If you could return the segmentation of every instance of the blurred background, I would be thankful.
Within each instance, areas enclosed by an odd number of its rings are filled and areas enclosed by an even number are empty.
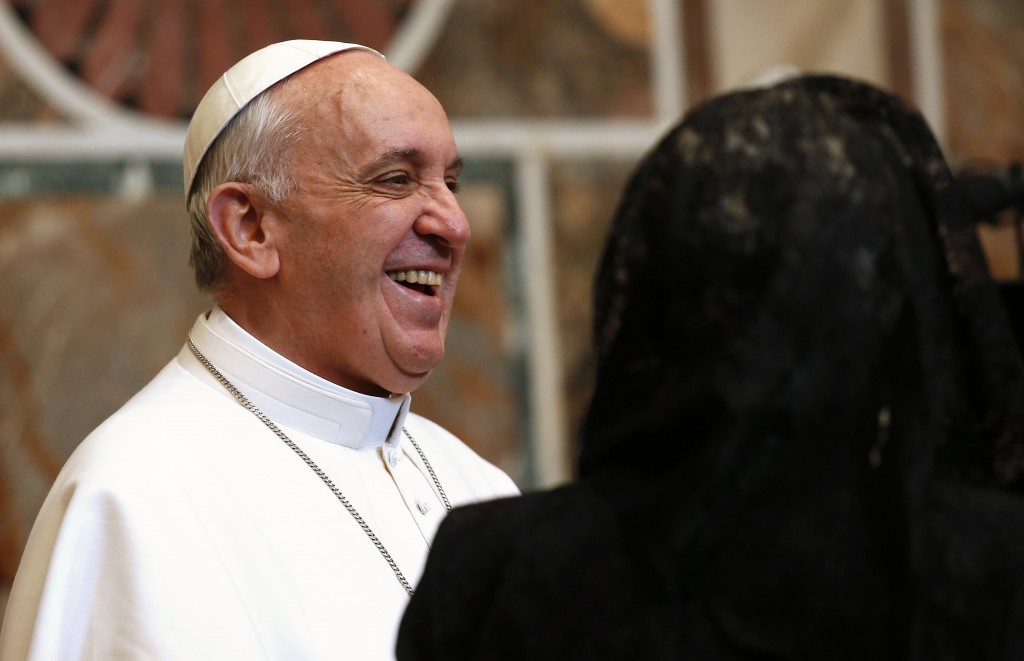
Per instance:
[[[295,37],[355,41],[377,48],[431,89],[446,108],[467,165],[460,199],[473,225],[473,243],[463,272],[445,361],[414,398],[414,410],[443,424],[513,476],[525,491],[557,484],[570,478],[577,431],[591,389],[590,282],[607,225],[631,166],[686,109],[711,95],[799,70],[849,74],[898,93],[920,108],[935,130],[955,171],[985,174],[1000,182],[1019,181],[1024,151],[1024,4],[1018,0],[202,0],[0,0],[0,403],[0,612],[36,512],[64,460],[85,435],[154,375],[180,349],[188,328],[210,303],[194,291],[188,266],[180,155],[185,121],[212,79],[242,56],[269,43]],[[1020,214],[1011,210],[980,217],[978,226],[990,265],[1012,305],[1021,278]]]

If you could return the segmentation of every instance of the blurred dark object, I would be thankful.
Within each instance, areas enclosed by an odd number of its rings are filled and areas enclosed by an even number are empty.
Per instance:
[[[1000,223],[1006,219],[1006,211],[1015,210],[1014,217],[1019,220],[1024,210],[1024,167],[1019,163],[1013,163],[1008,166],[980,165],[969,166],[958,173],[956,180],[973,215],[978,222]]]
[[[1024,350],[1024,230],[1021,225],[1024,218],[1024,166],[1020,163],[1012,163],[1007,166],[977,162],[967,166],[957,174],[956,181],[975,220],[993,225],[1013,224],[1018,268],[1017,280],[998,282],[997,285],[1019,346]]]
[[[1024,281],[1019,280],[998,284],[999,293],[1005,307],[1019,347],[1024,353]]]

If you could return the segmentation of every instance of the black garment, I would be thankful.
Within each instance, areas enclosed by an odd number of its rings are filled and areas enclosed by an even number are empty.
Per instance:
[[[895,98],[860,82],[812,75],[767,88],[725,95],[696,109],[647,155],[629,182],[594,282],[597,385],[585,424],[578,480],[563,489],[457,510],[443,523],[399,635],[399,659],[1024,659],[1024,501],[1020,494],[1024,461],[1024,369],[996,290],[988,278],[972,225],[937,145],[922,118]]]

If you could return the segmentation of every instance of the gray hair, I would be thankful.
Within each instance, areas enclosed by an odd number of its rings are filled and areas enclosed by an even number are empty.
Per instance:
[[[189,216],[192,240],[189,261],[198,288],[216,296],[224,283],[227,256],[212,232],[206,210],[206,203],[213,189],[225,182],[237,182],[251,184],[272,203],[279,203],[299,185],[291,175],[290,148],[302,131],[298,113],[284,102],[278,85],[259,95],[237,114],[214,141],[202,159],[186,203]]]

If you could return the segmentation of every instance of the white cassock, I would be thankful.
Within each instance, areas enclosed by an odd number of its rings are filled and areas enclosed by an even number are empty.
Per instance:
[[[392,658],[396,631],[409,596],[378,549],[326,485],[299,456],[227,392],[186,347],[149,384],[87,438],[71,456],[46,499],[32,531],[12,591],[0,639],[2,661],[85,659],[279,660]],[[382,398],[360,395],[322,380],[268,349],[216,309],[197,320],[190,337],[212,364],[317,463],[362,516],[412,585],[419,579],[431,539],[446,511],[427,466],[403,434],[403,426],[418,442],[452,506],[519,493],[512,480],[442,428],[409,411],[410,395]]]

